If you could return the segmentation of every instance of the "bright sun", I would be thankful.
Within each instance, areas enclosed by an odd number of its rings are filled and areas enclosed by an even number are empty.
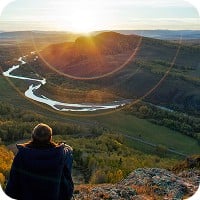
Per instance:
[[[68,12],[66,13],[65,18],[68,27],[74,32],[78,32],[87,33],[96,30],[98,30],[100,21],[100,17],[102,13],[101,10],[102,12],[101,6],[97,2],[99,1],[93,1],[91,4],[91,1],[83,0],[75,4],[70,5],[70,8]]]
[[[73,30],[73,31],[78,32],[83,32],[85,33],[90,32],[96,29],[97,29],[98,21],[98,17],[90,10],[84,10],[80,8],[76,9],[69,17],[69,21],[71,22],[71,26]]]

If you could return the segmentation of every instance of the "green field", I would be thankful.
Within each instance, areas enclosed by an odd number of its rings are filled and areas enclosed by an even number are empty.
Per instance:
[[[120,111],[120,112],[113,113],[113,114],[95,118],[99,121],[99,122],[107,126],[115,131],[123,133],[127,135],[133,136],[155,144],[161,144],[169,148],[173,148],[182,153],[189,154],[193,154],[200,153],[200,147],[195,139],[192,138],[175,131],[169,129],[165,127],[153,124],[144,119],[140,119],[134,116],[126,114],[125,113]],[[142,144],[141,147],[143,146]]]
[[[114,132],[132,136],[139,138],[143,140],[157,145],[161,144],[169,148],[174,149],[180,152],[188,155],[193,154],[200,153],[200,147],[195,139],[192,138],[175,131],[169,129],[165,127],[153,124],[144,119],[140,119],[132,115],[129,115],[124,112],[120,111],[109,114],[103,115],[96,117],[75,117],[67,115],[67,113],[60,113],[55,111],[46,105],[42,106],[34,103],[23,97],[23,93],[20,95],[8,82],[4,77],[0,77],[0,91],[1,101],[9,102],[9,103],[21,108],[33,110],[37,113],[41,114],[53,120],[67,123],[71,123],[80,124],[84,126],[92,126],[97,123],[100,126],[106,127]],[[143,144],[138,144],[138,142],[133,141],[129,141],[129,143],[133,148],[136,144],[141,151],[146,146]],[[18,87],[21,81],[14,81],[15,85]]]

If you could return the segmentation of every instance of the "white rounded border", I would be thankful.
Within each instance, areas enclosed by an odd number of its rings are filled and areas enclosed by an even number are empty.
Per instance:
[[[10,3],[14,1],[17,1],[15,0],[0,0],[0,16],[2,12],[5,7]],[[191,4],[195,7],[196,7],[197,10],[200,16],[200,1],[198,0],[187,0],[187,2],[189,2]],[[200,198],[200,185],[196,193],[191,197],[186,200],[199,200]],[[7,196],[3,191],[0,185],[0,199],[3,200],[13,200]]]
[[[200,185],[199,187],[195,194],[191,197],[186,199],[187,200],[199,200],[200,198]]]
[[[3,190],[1,186],[0,187],[0,199],[3,200],[15,200],[11,198],[6,195]]]

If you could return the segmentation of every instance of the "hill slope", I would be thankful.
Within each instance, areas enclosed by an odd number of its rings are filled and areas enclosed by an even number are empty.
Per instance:
[[[111,32],[106,33],[102,33],[96,36],[90,37],[83,36],[78,38],[74,43],[67,43],[52,45],[44,50],[41,55],[51,66],[55,66],[59,70],[67,74],[74,76],[88,77],[92,76],[96,76],[111,72],[124,63],[131,55],[134,50],[139,46],[140,42],[140,37],[131,35],[132,36],[127,36]]]
[[[180,44],[171,43],[167,41],[147,38],[134,35],[124,35],[112,32],[108,32],[90,37],[80,37],[73,43],[65,43],[52,45],[42,51],[40,56],[50,65],[43,64],[39,67],[45,72],[51,72],[49,65],[56,70],[67,75],[83,78],[91,79],[93,80],[70,80],[70,85],[91,88],[105,88],[124,98],[142,98],[155,104],[164,105],[173,109],[186,110],[198,114],[200,110],[200,95],[199,91],[200,81],[200,61],[199,56],[200,52],[200,48],[196,47],[191,47]],[[59,79],[62,83],[69,82],[67,78],[63,79]],[[55,79],[52,83],[56,84],[58,79]]]

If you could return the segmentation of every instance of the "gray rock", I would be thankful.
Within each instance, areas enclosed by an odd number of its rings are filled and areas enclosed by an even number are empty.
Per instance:
[[[114,185],[109,184],[105,184],[96,186],[92,186],[88,189],[81,189],[75,193],[74,197],[78,200],[90,200],[88,199],[95,200],[134,200],[157,199],[158,197],[164,200],[181,200],[186,195],[191,196],[197,191],[200,180],[200,175],[199,171],[193,171],[195,170],[188,171],[184,171],[176,175],[170,171],[164,169],[154,168],[141,168],[132,172],[128,177],[124,179],[120,182]],[[141,192],[141,188],[145,189]]]

